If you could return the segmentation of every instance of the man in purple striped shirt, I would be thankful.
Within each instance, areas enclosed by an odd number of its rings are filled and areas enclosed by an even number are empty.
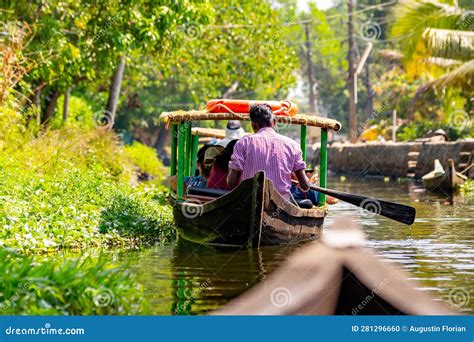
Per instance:
[[[234,151],[229,164],[229,173],[227,179],[228,186],[234,187],[241,181],[255,176],[258,171],[265,171],[266,177],[270,179],[279,193],[288,201],[291,197],[290,191],[291,187],[291,174],[294,172],[303,191],[307,191],[310,186],[309,181],[305,173],[306,165],[302,158],[302,152],[299,145],[291,139],[276,133],[273,128],[276,123],[276,120],[270,106],[265,104],[252,106],[249,113],[251,124],[255,134],[249,135],[242,138],[235,144]]]

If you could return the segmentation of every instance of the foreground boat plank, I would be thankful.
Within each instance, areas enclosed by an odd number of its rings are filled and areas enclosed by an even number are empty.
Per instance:
[[[278,270],[266,280],[232,301],[222,309],[212,313],[219,315],[377,315],[447,315],[456,313],[442,302],[433,300],[429,295],[416,289],[417,285],[409,279],[409,275],[402,270],[380,259],[370,251],[363,248],[350,246],[341,248],[332,247],[325,243],[318,241],[310,244],[293,256]]]

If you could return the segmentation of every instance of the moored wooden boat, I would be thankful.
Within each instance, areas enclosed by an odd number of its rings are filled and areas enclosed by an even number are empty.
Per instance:
[[[467,177],[456,171],[454,166],[454,162],[452,159],[448,159],[448,167],[442,172],[437,172],[434,170],[427,174],[422,177],[422,181],[426,189],[433,192],[438,192],[451,193],[455,191],[458,186],[464,183]]]
[[[304,209],[288,202],[276,191],[271,181],[265,178],[264,172],[259,172],[254,178],[243,181],[237,188],[217,198],[209,197],[213,189],[190,189],[191,194],[183,202],[173,198],[171,200],[176,224],[182,237],[198,243],[234,245],[239,246],[245,245],[254,246],[301,242],[315,239],[319,237],[327,210],[326,206]]]

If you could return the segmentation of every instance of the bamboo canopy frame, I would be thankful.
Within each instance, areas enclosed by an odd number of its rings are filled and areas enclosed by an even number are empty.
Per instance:
[[[248,113],[210,113],[205,110],[192,110],[190,111],[185,111],[163,112],[160,116],[160,120],[164,121],[168,126],[171,123],[178,123],[188,121],[217,120],[234,120],[249,121],[250,119]],[[298,114],[294,116],[283,116],[279,115],[275,116],[277,122],[297,125],[318,127],[327,129],[331,129],[338,132],[342,127],[341,123],[333,119],[302,114]]]
[[[171,127],[171,151],[170,174],[172,176],[177,175],[177,197],[182,200],[184,199],[184,180],[186,176],[193,176],[196,169],[196,160],[199,143],[199,136],[214,137],[219,139],[222,135],[221,130],[206,128],[192,127],[193,121],[214,120],[233,120],[250,121],[249,113],[211,113],[205,110],[197,110],[185,111],[181,110],[172,112],[164,112],[159,116],[160,120],[165,122],[167,127]],[[328,129],[338,131],[343,127],[337,120],[315,116],[300,114],[292,116],[275,116],[277,122],[287,124],[300,125],[300,142],[303,158],[306,162],[306,144],[307,126],[317,127],[321,127],[320,169],[320,187],[326,187],[327,181],[327,149]],[[320,193],[319,200],[320,206],[326,206],[326,195]]]
[[[192,135],[196,135],[200,137],[216,138],[223,139],[225,136],[225,130],[221,129],[210,128],[198,127],[192,127]]]

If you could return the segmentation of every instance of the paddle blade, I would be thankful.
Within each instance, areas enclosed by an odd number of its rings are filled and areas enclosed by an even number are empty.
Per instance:
[[[326,194],[369,211],[389,218],[408,225],[413,224],[416,216],[416,209],[413,207],[397,203],[380,200],[358,195],[322,188],[315,186],[310,187],[317,191]]]

